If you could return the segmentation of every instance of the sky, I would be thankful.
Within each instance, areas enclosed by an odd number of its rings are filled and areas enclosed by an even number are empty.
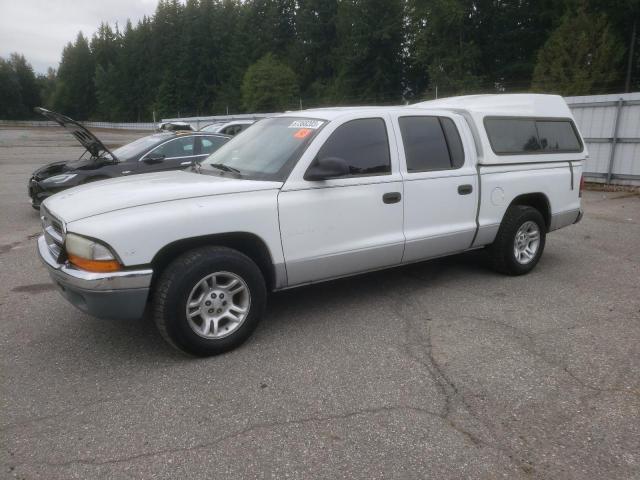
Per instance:
[[[134,24],[145,15],[152,15],[159,0],[0,0],[0,57],[7,58],[12,51],[23,54],[33,67],[36,73],[46,73],[49,66],[57,69],[64,45],[75,40],[78,32],[82,31],[87,37],[91,37],[102,21],[123,26],[129,17]]]

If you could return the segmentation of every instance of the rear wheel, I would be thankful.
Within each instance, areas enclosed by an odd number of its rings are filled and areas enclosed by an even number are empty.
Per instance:
[[[235,348],[244,342],[256,328],[265,308],[266,298],[266,286],[260,270],[252,260],[238,251],[224,247],[203,247],[184,254],[169,265],[158,281],[154,297],[154,318],[159,331],[168,342],[180,350],[199,356],[215,355]]]
[[[536,208],[520,205],[509,206],[494,242],[488,249],[492,266],[496,271],[510,275],[521,275],[530,272],[537,264],[543,252],[546,238],[546,226],[541,213]]]

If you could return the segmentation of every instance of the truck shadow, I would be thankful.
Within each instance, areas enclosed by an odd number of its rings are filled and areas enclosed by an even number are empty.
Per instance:
[[[404,296],[420,289],[420,294],[424,294],[424,289],[437,288],[449,283],[455,283],[458,279],[472,275],[497,275],[488,268],[485,256],[482,251],[473,251],[456,255],[339,279],[276,292],[270,296],[267,312],[267,320],[258,330],[263,331],[267,329],[285,327],[293,322],[300,322],[300,316],[306,316],[304,312],[312,312],[326,305],[341,304],[346,311],[350,308],[362,308],[362,303],[367,303],[367,299],[375,300],[381,295],[393,297]]]
[[[419,290],[418,295],[423,294],[431,288],[438,288],[457,281],[462,277],[494,275],[485,265],[484,257],[481,252],[469,252],[463,254],[297,288],[274,293],[270,296],[265,319],[254,334],[242,348],[216,358],[229,360],[238,356],[255,355],[255,350],[278,348],[273,343],[280,340],[287,330],[303,322],[319,321],[327,305],[339,306],[346,313],[340,322],[350,322],[349,312],[359,311],[373,305],[380,296],[395,296],[411,294],[415,290]],[[60,346],[51,336],[49,345],[42,354],[66,357],[69,362],[82,361],[85,367],[91,364],[121,366],[129,364],[146,365],[152,367],[168,366],[186,361],[201,361],[169,346],[162,338],[155,327],[151,313],[148,308],[143,318],[138,321],[98,320],[74,311],[73,331],[71,335],[61,327],[59,334]]]

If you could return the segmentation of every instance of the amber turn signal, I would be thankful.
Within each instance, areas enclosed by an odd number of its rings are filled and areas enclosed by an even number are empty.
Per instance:
[[[92,260],[83,258],[72,254],[68,254],[68,259],[70,263],[81,269],[92,272],[105,273],[118,271],[122,269],[122,265],[116,260]]]

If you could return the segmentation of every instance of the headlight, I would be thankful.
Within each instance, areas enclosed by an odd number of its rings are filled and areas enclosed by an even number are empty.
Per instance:
[[[51,183],[60,184],[65,183],[70,180],[77,176],[77,174],[59,174],[61,175],[56,175],[48,178],[43,181],[46,183]]]
[[[111,272],[121,270],[122,266],[108,247],[94,240],[89,239],[73,233],[67,233],[65,240],[65,249],[70,263],[84,270],[95,272]]]

